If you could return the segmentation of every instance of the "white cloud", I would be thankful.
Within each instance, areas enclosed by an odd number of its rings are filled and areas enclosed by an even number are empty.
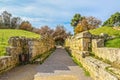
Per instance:
[[[36,18],[24,17],[21,16],[21,19],[26,21],[35,22],[52,22],[53,20],[52,19],[40,18]]]
[[[69,23],[71,19],[75,13],[79,13],[85,16],[94,16],[103,20],[107,19],[110,15],[117,11],[120,11],[120,4],[119,6],[120,1],[119,0],[115,1],[111,0],[0,0],[0,13],[5,10],[6,10],[14,15],[12,16],[17,16],[22,17],[23,20],[28,20],[35,26],[41,26],[46,24],[47,25],[54,26],[58,24],[63,24],[70,27]],[[68,28],[66,29],[73,30],[69,28]],[[69,24],[66,24],[67,23]]]

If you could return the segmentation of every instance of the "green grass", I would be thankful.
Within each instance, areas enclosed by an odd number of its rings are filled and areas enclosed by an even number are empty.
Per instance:
[[[109,40],[105,42],[105,47],[111,47],[116,48],[120,48],[120,30],[116,30],[111,27],[101,27],[96,29],[90,30],[90,32],[91,34],[98,35],[101,33],[105,33],[109,35],[110,36],[115,36],[118,37],[112,40]]]
[[[0,29],[0,56],[4,55],[7,53],[5,52],[7,45],[8,47],[8,41],[10,37],[15,36],[24,36],[28,38],[40,38],[40,34],[39,36],[38,34],[27,31],[22,30],[8,29]]]
[[[120,48],[120,38],[114,38],[116,39],[106,41],[105,44],[106,47],[111,47],[116,48]]]
[[[111,27],[101,27],[96,29],[90,30],[90,33],[97,35],[99,35],[101,33],[105,33],[111,36],[120,36],[120,31],[118,30],[116,30]]]

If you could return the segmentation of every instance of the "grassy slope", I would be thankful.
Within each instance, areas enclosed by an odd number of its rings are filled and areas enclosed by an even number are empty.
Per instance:
[[[115,30],[111,28],[113,27],[102,27],[92,30],[90,30],[91,33],[97,35],[99,35],[101,33],[105,33],[111,36],[114,36],[112,35],[116,36],[120,36],[120,31],[119,30]]]
[[[108,47],[120,48],[120,38],[115,38],[117,39],[110,40],[105,43],[105,46]]]
[[[120,35],[120,31],[119,30],[115,30],[111,28],[113,27],[102,27],[92,30],[90,30],[91,33],[97,35],[99,35],[101,33],[105,33],[111,36],[118,36],[119,38],[118,38],[111,40],[107,41],[105,44],[106,47],[111,47],[120,48]]]
[[[5,54],[5,48],[8,44],[8,39],[12,36],[24,36],[28,38],[40,38],[40,35],[30,32],[22,30],[18,30],[8,29],[0,29],[0,56]]]

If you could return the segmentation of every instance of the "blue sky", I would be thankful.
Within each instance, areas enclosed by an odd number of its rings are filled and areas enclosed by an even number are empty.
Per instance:
[[[71,26],[70,25],[70,21],[75,13],[79,13],[84,16],[93,16],[103,21],[104,21],[111,16],[110,15],[118,11],[120,11],[120,0],[0,0],[0,13],[6,10],[11,13],[14,15],[12,16],[18,16],[22,18],[24,20],[29,20],[32,24],[33,26],[38,27],[38,28],[42,26],[47,25],[53,28],[54,28],[59,24],[64,25],[67,31],[69,31],[73,32],[73,30]]]

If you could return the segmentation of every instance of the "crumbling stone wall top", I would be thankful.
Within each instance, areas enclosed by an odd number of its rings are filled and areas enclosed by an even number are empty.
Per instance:
[[[74,36],[76,37],[73,37],[78,39],[81,38],[91,38],[92,35],[91,34],[89,31],[86,31],[82,32]]]

